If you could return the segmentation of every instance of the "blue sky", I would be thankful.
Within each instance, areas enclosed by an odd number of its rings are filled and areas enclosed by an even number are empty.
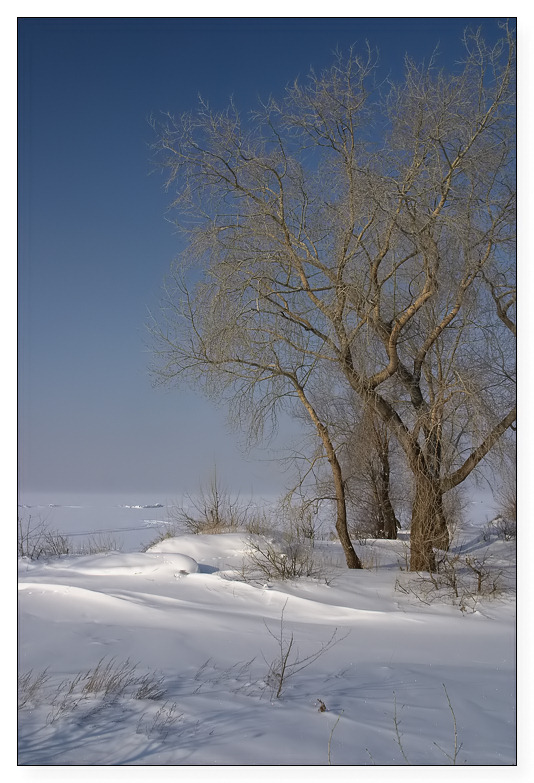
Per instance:
[[[164,215],[169,199],[158,174],[151,174],[149,114],[167,110],[177,114],[194,107],[199,92],[216,107],[225,107],[231,94],[242,112],[254,107],[257,96],[279,95],[290,80],[328,65],[335,47],[363,46],[366,39],[379,49],[383,70],[398,75],[406,51],[417,59],[428,58],[438,43],[446,66],[460,58],[462,29],[482,24],[490,39],[496,35],[496,21],[482,18],[26,18],[19,20],[18,58],[19,106],[19,485],[22,491],[95,491],[180,492],[194,489],[216,463],[226,482],[240,492],[277,493],[284,487],[283,471],[266,451],[245,456],[238,450],[239,436],[226,428],[223,412],[187,389],[166,392],[153,388],[148,373],[149,356],[145,327],[148,311],[156,309],[163,278],[180,245]],[[296,425],[284,425],[284,432],[296,432]]]

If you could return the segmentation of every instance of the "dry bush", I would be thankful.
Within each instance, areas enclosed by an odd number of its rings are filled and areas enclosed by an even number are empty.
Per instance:
[[[326,578],[326,565],[315,547],[315,543],[320,535],[321,525],[317,508],[304,502],[296,504],[283,500],[279,505],[276,513],[278,532],[274,537],[267,535],[249,537],[247,556],[241,571],[241,576],[246,580],[257,578],[272,580],[285,580],[303,577]],[[272,532],[276,525],[268,525],[268,516],[264,514],[264,526]]]
[[[62,555],[66,555],[72,553],[72,545],[68,537],[56,531],[51,531],[44,520],[39,519],[35,520],[30,516],[26,519],[18,516],[18,526],[17,530],[18,534],[18,557],[25,557],[31,560],[35,560],[45,557],[58,557]]]
[[[265,681],[266,686],[271,690],[272,697],[279,699],[289,679],[308,667],[335,645],[345,639],[348,633],[342,637],[338,637],[336,628],[327,642],[322,644],[318,650],[302,658],[296,645],[293,632],[287,632],[284,623],[284,614],[287,603],[287,599],[281,612],[279,630],[275,632],[265,623],[268,632],[276,640],[278,651],[276,657],[270,662]]]
[[[37,559],[41,556],[42,547],[41,546],[42,533],[44,526],[42,520],[35,521],[30,515],[27,519],[23,519],[20,515],[17,520],[17,531],[18,557],[26,557],[32,560]]]
[[[246,559],[243,564],[240,574],[246,581],[256,578],[271,580],[284,580],[305,577],[321,578],[324,573],[323,565],[316,556],[311,546],[307,546],[296,541],[282,541],[279,545],[270,539],[263,537],[251,537],[248,542],[248,549]]]
[[[501,581],[502,571],[494,569],[491,564],[487,555],[481,557],[465,556],[465,565],[472,571],[476,578],[476,591],[477,595],[492,596],[498,594],[502,589],[502,585]]]
[[[321,539],[323,534],[322,532],[323,524],[319,514],[319,503],[307,501],[303,498],[298,502],[293,502],[288,498],[284,498],[279,505],[276,513],[281,527],[287,540],[289,541],[307,545],[313,548],[316,541]]]
[[[436,601],[446,601],[458,606],[463,611],[474,611],[481,598],[493,598],[500,594],[505,588],[502,569],[493,564],[491,554],[485,553],[480,556],[465,555],[461,551],[454,553],[441,552],[436,560],[436,570],[432,572],[422,572],[410,575],[403,579],[396,579],[395,589],[414,596],[423,603],[430,604]]]
[[[486,524],[482,534],[483,540],[489,542],[495,538],[507,541],[515,540],[517,536],[517,530],[516,521],[508,517],[499,516]]]
[[[18,557],[25,557],[31,560],[68,555],[90,555],[113,551],[119,551],[121,547],[114,538],[105,534],[97,534],[89,538],[86,542],[76,546],[68,536],[50,529],[45,521],[40,519],[35,520],[30,516],[26,519],[18,517]]]
[[[268,536],[273,531],[273,523],[269,514],[266,510],[250,508],[244,526],[245,531],[252,536]]]
[[[186,502],[169,508],[169,517],[171,524],[182,532],[197,534],[214,534],[232,532],[247,529],[254,508],[252,503],[244,504],[237,498],[232,497],[228,490],[220,482],[215,469],[212,477],[208,483],[200,486],[197,496],[185,495]]]

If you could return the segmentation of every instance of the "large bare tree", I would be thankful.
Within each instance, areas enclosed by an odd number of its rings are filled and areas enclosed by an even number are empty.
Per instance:
[[[331,67],[289,87],[283,100],[270,99],[244,121],[233,104],[220,113],[201,100],[196,112],[154,121],[159,161],[175,194],[172,206],[188,247],[172,268],[162,315],[154,329],[157,377],[171,384],[185,374],[211,393],[226,395],[238,420],[257,436],[282,406],[301,405],[314,426],[331,469],[337,505],[336,527],[350,568],[360,565],[348,534],[344,477],[334,439],[313,401],[317,383],[331,368],[333,395],[340,382],[357,394],[363,407],[378,417],[400,444],[414,479],[410,569],[434,569],[434,547],[447,548],[449,540],[442,496],[465,480],[514,422],[513,352],[503,348],[513,330],[515,277],[514,37],[506,26],[501,41],[488,48],[478,31],[465,37],[465,62],[450,72],[406,60],[402,79],[374,89],[375,60],[372,53],[337,55]]]

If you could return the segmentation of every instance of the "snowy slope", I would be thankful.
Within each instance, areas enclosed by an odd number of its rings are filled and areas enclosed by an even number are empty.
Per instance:
[[[357,548],[370,569],[347,571],[338,542],[317,542],[315,554],[322,564],[320,577],[278,581],[240,574],[249,549],[247,535],[180,536],[160,542],[144,553],[113,553],[19,562],[19,670],[26,677],[21,692],[26,701],[19,715],[19,765],[371,765],[511,765],[515,763],[515,542],[481,537],[480,529],[464,530],[460,553],[499,576],[492,596],[478,596],[472,570],[458,571],[461,583],[458,599],[446,585],[440,591],[404,569],[406,542],[376,541]],[[98,664],[117,680],[110,692],[85,688]],[[279,699],[273,669],[286,656],[286,668]]]

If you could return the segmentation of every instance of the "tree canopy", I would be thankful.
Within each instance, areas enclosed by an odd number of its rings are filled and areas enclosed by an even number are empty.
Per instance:
[[[465,35],[465,59],[460,68],[448,73],[433,62],[420,66],[407,57],[402,79],[377,86],[373,52],[338,54],[330,68],[289,86],[283,99],[269,98],[244,121],[233,103],[217,112],[201,99],[197,111],[154,121],[157,157],[173,193],[172,209],[188,245],[171,270],[160,318],[154,328],[157,377],[170,384],[185,376],[212,394],[226,395],[239,422],[258,438],[281,406],[300,405],[313,425],[332,472],[337,506],[336,528],[351,568],[359,563],[347,533],[345,484],[338,446],[316,399],[329,377],[333,396],[339,388],[348,390],[387,427],[403,449],[415,486],[411,531],[411,569],[433,569],[435,547],[447,548],[449,539],[442,497],[469,475],[515,421],[515,59],[514,34],[505,26],[501,41],[489,48],[479,32]]]

